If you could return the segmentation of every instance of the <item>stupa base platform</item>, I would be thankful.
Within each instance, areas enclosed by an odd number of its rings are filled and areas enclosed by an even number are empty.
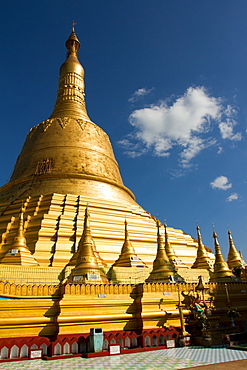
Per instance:
[[[186,293],[195,292],[197,283],[156,283],[132,284],[76,284],[52,285],[18,285],[1,282],[0,289],[1,304],[0,309],[0,360],[29,357],[30,350],[42,349],[42,356],[54,357],[82,353],[88,353],[88,339],[91,328],[100,328],[104,334],[105,345],[103,349],[107,351],[109,345],[120,344],[121,349],[132,348],[150,348],[162,346],[168,346],[166,340],[177,340],[181,325],[181,313],[178,307],[182,298],[179,293],[183,293],[184,301],[181,301],[184,320],[190,313],[185,303],[187,297]],[[205,283],[204,298],[208,305],[212,298],[213,314],[218,316],[220,327],[226,326],[229,321],[227,314],[225,284],[219,283]],[[240,326],[247,320],[246,311],[247,283],[228,283],[228,291],[232,301],[239,301],[238,310],[241,315],[240,320],[235,323]],[[210,319],[213,326],[214,316]]]

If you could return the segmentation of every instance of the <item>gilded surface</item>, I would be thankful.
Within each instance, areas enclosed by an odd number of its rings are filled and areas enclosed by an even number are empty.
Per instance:
[[[163,274],[162,279],[167,281],[174,269],[183,283],[183,289],[188,292],[195,289],[194,284],[200,274],[207,283],[213,277],[207,267],[206,260],[214,261],[214,255],[190,236],[176,229],[160,226],[158,232],[165,236],[165,246],[161,235],[157,234],[156,219],[135,202],[135,197],[124,184],[107,134],[90,120],[86,110],[84,86],[84,70],[78,59],[79,42],[73,30],[66,43],[68,59],[61,65],[57,99],[53,112],[50,117],[30,130],[14,169],[10,182],[0,189],[0,277],[0,295],[8,299],[0,303],[0,337],[50,335],[87,332],[91,327],[98,325],[105,330],[128,330],[181,325],[180,295],[178,283],[143,283],[149,275],[155,280]],[[226,316],[224,286],[216,283],[206,284],[205,297],[212,296],[215,310]],[[214,280],[229,278],[232,274],[222,256],[218,242],[215,238],[216,260],[214,266]],[[234,300],[238,301],[241,313],[246,319],[246,284],[229,284],[229,293]],[[111,270],[111,281],[119,283],[91,284],[96,277],[97,283],[103,282],[115,261],[119,261]],[[86,208],[90,208],[90,235],[86,223]],[[123,232],[123,224],[128,219],[128,231]],[[194,270],[189,268],[198,257]],[[78,279],[83,284],[75,284],[74,278]],[[230,252],[231,259],[236,258],[235,254]],[[153,265],[153,275],[149,274]],[[84,284],[88,278],[89,284]]]
[[[43,335],[53,335],[59,330],[59,334],[80,333],[86,333],[91,327],[99,325],[105,330],[124,330],[134,330],[141,325],[141,329],[159,327],[180,326],[180,318],[177,306],[180,298],[182,305],[183,315],[187,318],[188,312],[183,297],[186,299],[187,293],[195,290],[196,284],[183,284],[183,296],[179,298],[178,284],[169,283],[143,284],[127,284],[109,285],[103,284],[79,285],[71,284],[60,287],[56,285],[17,285],[5,283],[0,283],[0,294],[13,295],[19,296],[18,305],[16,300],[3,301],[0,310],[0,337]],[[218,283],[205,283],[205,301],[211,296],[214,309],[213,322],[219,320],[227,321],[227,315],[225,285]],[[228,283],[228,289],[231,299],[239,302],[238,308],[242,318],[246,320],[246,283]],[[52,294],[58,303],[49,298]]]
[[[128,232],[137,256],[150,267],[153,263],[157,250],[157,231],[156,224],[152,217],[139,206],[135,205],[131,206],[123,203],[102,201],[93,198],[71,195],[54,194],[45,196],[27,197],[24,215],[26,245],[34,256],[40,266],[46,267],[50,266],[63,268],[70,260],[78,246],[83,230],[84,215],[87,204],[90,211],[90,227],[97,251],[105,263],[107,271],[118,258],[125,239],[124,224],[126,217],[128,221]],[[11,247],[18,230],[18,214],[23,201],[19,200],[5,207],[5,212],[0,218],[0,234],[3,235],[0,252],[0,260]],[[170,241],[176,250],[177,255],[189,266],[195,261],[197,249],[197,243],[188,235],[179,230],[168,228]],[[164,233],[163,226],[160,231]]]
[[[77,57],[80,43],[73,31],[66,43],[67,51],[67,58],[60,69],[59,90],[54,110],[51,117],[33,128],[27,136],[25,143],[16,163],[10,182],[0,189],[0,202],[10,202],[22,196],[58,193],[83,194],[97,198],[122,201],[126,203],[134,203],[134,195],[123,184],[117,163],[108,137],[105,132],[92,122],[87,114],[84,98],[84,70]],[[48,159],[51,164],[49,173],[37,174],[37,165]]]
[[[176,272],[172,263],[169,259],[165,249],[165,244],[162,236],[160,232],[160,223],[158,220],[157,225],[157,253],[153,263],[153,268],[147,280],[148,281],[158,281],[162,278],[163,281],[170,281],[171,278],[174,277]],[[166,234],[166,238],[167,240],[167,236]]]
[[[238,268],[243,268],[246,264],[245,262],[238,251],[237,250],[234,244],[230,229],[229,231],[228,229],[229,246],[229,250],[227,260],[228,265],[231,269]]]
[[[0,263],[13,243],[18,227],[16,219],[23,200],[28,199],[24,215],[26,244],[38,264],[44,267],[59,267],[63,269],[77,250],[82,233],[85,207],[89,204],[91,215],[91,229],[100,266],[106,273],[119,256],[124,239],[123,230],[124,219],[128,218],[131,239],[135,253],[143,264],[152,265],[157,250],[156,227],[152,216],[141,208],[135,201],[134,195],[123,184],[117,163],[107,134],[89,119],[84,100],[84,71],[77,57],[80,44],[73,30],[66,43],[68,57],[61,67],[60,74],[58,95],[54,110],[50,118],[45,120],[30,130],[16,164],[10,182],[0,189],[0,209],[2,213],[0,220],[0,232],[2,236],[0,255]],[[178,230],[170,229],[171,244],[187,267],[192,264],[196,255],[196,243],[191,237]]]
[[[203,244],[200,229],[200,228],[197,224],[198,247],[197,256],[195,261],[193,265],[192,264],[192,268],[204,268],[209,269],[211,270],[213,266],[212,261],[209,256],[207,251]]]
[[[220,246],[218,240],[218,236],[214,230],[213,235],[215,247],[215,254],[214,273],[214,279],[216,280],[223,279],[227,279],[230,281],[233,274],[228,265],[226,261],[225,261],[221,252]]]
[[[73,175],[80,175],[84,174],[104,178],[117,184],[123,187],[123,184],[117,163],[114,156],[108,136],[98,127],[94,123],[64,117],[64,120],[58,118],[47,120],[36,126],[28,135],[15,167],[13,174],[10,181],[25,179],[34,176],[37,163],[44,158],[51,158],[54,164],[52,170],[51,177],[53,174],[68,175],[73,179]]]

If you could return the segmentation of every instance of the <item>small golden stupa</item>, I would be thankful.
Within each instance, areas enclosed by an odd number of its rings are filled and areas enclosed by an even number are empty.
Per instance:
[[[238,268],[242,268],[247,265],[246,264],[245,262],[238,251],[237,250],[234,244],[234,243],[231,232],[232,231],[228,230],[229,248],[229,250],[227,260],[228,265],[230,269]]]
[[[214,276],[212,280],[215,281],[231,281],[231,278],[233,275],[227,264],[227,262],[225,261],[221,252],[220,245],[218,241],[218,236],[214,229],[213,234],[215,249],[215,253],[214,272]]]
[[[163,239],[160,233],[160,223],[161,222],[157,221],[157,252],[156,257],[153,263],[153,268],[146,282],[167,282],[172,281],[172,277],[173,277],[175,273],[175,269],[173,265],[169,259],[166,252]]]
[[[6,253],[1,261],[4,264],[28,266],[37,266],[38,264],[37,262],[31,253],[26,244],[26,240],[24,236],[24,227],[23,210],[22,208],[19,216],[19,220],[18,224],[16,237],[14,238],[13,243],[11,247],[7,253]]]
[[[87,207],[85,213],[84,224],[84,228],[82,236],[79,242],[78,249],[75,253],[76,257],[76,262],[75,266],[71,271],[71,275],[68,281],[76,283],[103,283],[107,282],[106,276],[104,274],[101,267],[98,263],[96,255],[94,249],[94,244],[90,229],[89,220],[89,215]]]
[[[197,229],[198,245],[197,256],[194,264],[190,267],[193,268],[212,269],[212,261],[209,256],[204,245],[203,244],[200,229],[200,228],[197,224]]]

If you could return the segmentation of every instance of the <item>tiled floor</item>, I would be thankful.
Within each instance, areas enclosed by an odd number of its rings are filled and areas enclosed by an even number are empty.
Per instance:
[[[238,350],[232,350],[224,348],[208,348],[210,349],[199,347],[187,347],[183,348],[168,349],[146,352],[98,358],[87,359],[78,357],[77,358],[49,361],[37,360],[6,363],[0,363],[0,370],[23,370],[27,369],[32,370],[38,369],[61,370],[84,370],[88,369],[93,370],[128,369],[153,370],[151,369],[172,370],[195,366],[236,360],[247,359],[247,352]]]

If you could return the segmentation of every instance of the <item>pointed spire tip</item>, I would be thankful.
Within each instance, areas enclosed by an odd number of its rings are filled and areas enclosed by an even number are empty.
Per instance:
[[[77,23],[74,22],[74,19],[72,22],[72,30],[73,34],[75,31],[74,27]]]

